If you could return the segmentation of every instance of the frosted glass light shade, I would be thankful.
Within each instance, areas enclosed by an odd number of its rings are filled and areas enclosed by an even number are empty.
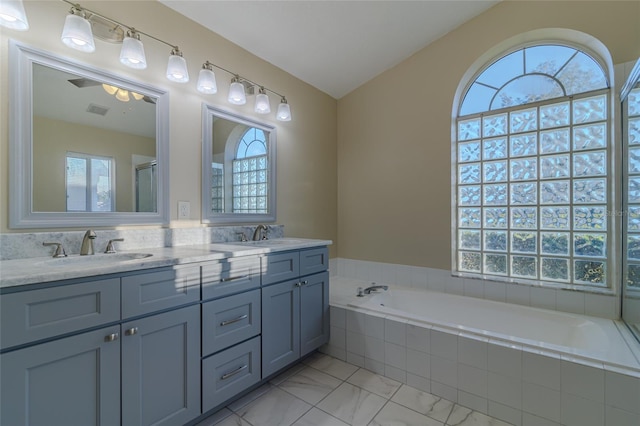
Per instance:
[[[207,94],[213,94],[217,93],[217,85],[216,81],[215,74],[212,70],[206,68],[200,69],[197,85],[197,90],[202,93]]]
[[[12,29],[20,31],[24,31],[29,29],[29,26],[26,14],[21,0],[3,0],[0,4],[0,25]]]
[[[281,102],[278,107],[276,116],[277,120],[282,121],[291,121],[291,113],[289,104],[285,100],[281,101]]]
[[[143,43],[138,39],[130,36],[124,37],[120,55],[120,62],[126,66],[135,69],[145,69],[147,66]]]
[[[233,81],[230,86],[229,90],[228,101],[235,105],[244,105],[246,102],[245,88],[244,85],[236,81]]]
[[[122,89],[118,89],[115,96],[117,100],[124,102],[128,102],[130,101],[129,92],[126,90]]]
[[[183,57],[176,54],[172,53],[169,58],[166,76],[169,80],[176,82],[185,83],[189,81],[189,77],[187,68],[186,61]]]
[[[106,84],[102,84],[102,86],[106,93],[107,93],[110,95],[114,95],[118,90],[118,88],[114,86]]]
[[[268,95],[265,93],[259,93],[256,97],[254,109],[255,112],[261,114],[266,114],[270,113],[271,109],[270,108],[270,103]]]
[[[90,53],[95,51],[95,45],[90,22],[79,15],[69,14],[66,18],[61,39],[64,44],[79,51]]]

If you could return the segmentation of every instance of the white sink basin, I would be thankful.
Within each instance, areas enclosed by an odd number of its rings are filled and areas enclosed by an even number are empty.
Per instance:
[[[80,256],[81,255],[73,255],[61,258],[52,258],[38,263],[44,266],[61,267],[65,266],[74,267],[82,267],[84,266],[91,267],[138,260],[147,258],[153,256],[151,253],[115,253],[113,254],[100,254]]]

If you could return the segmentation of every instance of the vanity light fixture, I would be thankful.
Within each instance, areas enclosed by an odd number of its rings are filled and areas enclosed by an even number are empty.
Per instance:
[[[62,42],[69,47],[84,52],[91,53],[95,51],[95,44],[90,23],[86,18],[86,12],[74,4],[66,18],[61,38]]]
[[[187,64],[179,47],[139,30],[67,0],[60,0],[72,6],[69,14],[66,19],[61,40],[68,46],[86,52],[91,52],[95,50],[94,36],[103,40],[122,43],[119,60],[123,65],[135,69],[146,69],[147,63],[144,48],[139,36],[143,35],[171,47],[166,72],[167,79],[181,84],[190,81]],[[291,121],[291,111],[284,95],[278,93],[206,60],[199,73],[196,87],[199,92],[206,94],[217,94],[217,85],[214,67],[233,75],[228,94],[228,101],[235,105],[244,105],[247,101],[247,96],[258,92],[255,98],[254,111],[259,114],[267,114],[271,112],[269,92],[281,97],[276,116],[278,121]],[[0,24],[6,26],[7,15],[14,10],[21,11],[26,24],[26,18],[21,0],[0,0]],[[103,86],[106,91],[123,101],[129,101],[129,94],[120,93],[119,88]],[[139,100],[133,92],[130,92],[134,99]]]
[[[217,93],[217,85],[215,75],[213,71],[213,64],[208,61],[206,61],[203,65],[199,73],[199,77],[197,83],[197,90],[202,93],[207,94],[213,94]]]
[[[143,45],[139,35],[144,35],[168,46],[172,49],[169,57],[166,75],[169,80],[176,82],[185,83],[189,81],[189,76],[186,61],[177,45],[172,44],[139,30],[67,0],[60,0],[71,5],[71,10],[66,19],[63,31],[62,40],[67,46],[86,52],[93,52],[95,47],[92,29],[92,25],[96,25],[96,37],[113,42],[123,42],[120,54],[120,62],[126,66],[135,69],[146,69],[147,63]],[[113,27],[108,26],[113,23]]]
[[[25,31],[29,29],[29,25],[22,1],[23,0],[3,0],[0,4],[0,26],[20,31]]]
[[[166,77],[170,80],[175,82],[184,83],[189,82],[189,76],[186,61],[183,57],[181,52],[176,45],[171,51],[168,63]]]
[[[232,80],[229,88],[228,101],[235,105],[244,105],[246,102],[245,86],[241,83],[238,75],[235,75]]]
[[[197,90],[206,94],[215,94],[217,90],[215,75],[213,71],[214,67],[232,75],[232,78],[228,94],[228,102],[235,105],[245,105],[247,100],[247,95],[252,95],[257,91],[254,107],[254,112],[261,114],[267,114],[271,112],[270,101],[267,92],[270,92],[282,98],[276,117],[279,121],[291,121],[291,113],[290,108],[284,96],[262,85],[256,83],[231,71],[213,63],[207,60],[203,65],[200,73],[197,85]]]
[[[129,67],[135,69],[145,69],[147,66],[146,58],[143,44],[140,40],[140,35],[132,27],[127,33],[123,40],[122,48],[120,54],[120,62]]]
[[[267,114],[271,112],[269,98],[264,87],[260,87],[258,95],[256,95],[254,110],[256,113],[263,114]]]
[[[277,112],[276,118],[280,121],[291,121],[292,118],[289,104],[287,102],[286,98],[282,95],[281,101],[278,107]]]

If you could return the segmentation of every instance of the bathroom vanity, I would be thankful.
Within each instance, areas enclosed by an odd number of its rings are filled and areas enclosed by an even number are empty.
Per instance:
[[[152,256],[130,262],[128,266],[113,265],[112,273],[104,273],[105,267],[67,266],[67,275],[76,277],[52,281],[43,280],[36,263],[32,274],[39,280],[16,285],[20,278],[2,282],[1,321],[2,424],[73,424],[172,425],[189,423],[256,386],[329,340],[329,285],[327,241],[281,239],[270,242],[226,243],[184,248],[151,250]],[[22,261],[3,261],[3,272],[15,265]]]

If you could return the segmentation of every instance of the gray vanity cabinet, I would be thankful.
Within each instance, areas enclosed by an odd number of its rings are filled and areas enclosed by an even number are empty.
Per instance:
[[[121,326],[117,325],[44,343],[0,355],[0,360],[2,405],[0,413],[0,424],[5,425],[59,426],[74,425],[90,426],[95,425],[120,425],[120,344],[118,338]]]
[[[2,332],[14,328],[20,332],[8,332],[2,343],[3,352],[0,356],[1,390],[0,425],[86,426],[97,425],[171,425],[184,424],[200,415],[200,269],[196,266],[163,268],[104,279],[89,280],[5,294],[0,297],[2,304]]]
[[[197,304],[179,309],[123,323],[121,335],[122,365],[122,425],[140,426],[147,425],[171,425],[184,424],[200,414],[200,308]]]
[[[283,368],[327,342],[329,338],[329,275],[326,271],[328,266],[328,248],[321,248],[268,255],[263,263],[266,267],[263,273],[263,282],[271,283],[274,279],[273,272],[277,277],[288,276],[295,271],[302,271],[310,274],[275,284],[262,286],[262,373],[263,379]],[[272,269],[273,264],[278,266]]]

